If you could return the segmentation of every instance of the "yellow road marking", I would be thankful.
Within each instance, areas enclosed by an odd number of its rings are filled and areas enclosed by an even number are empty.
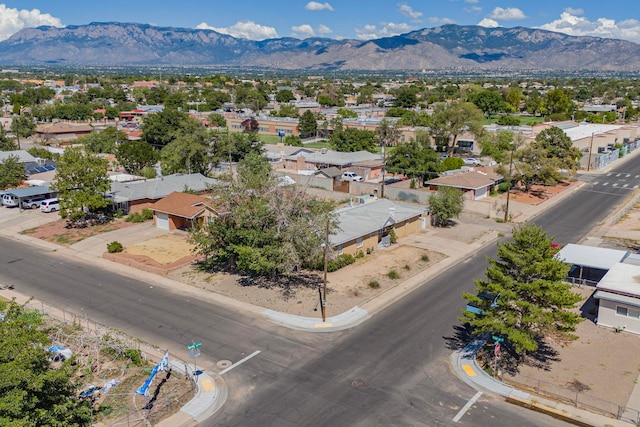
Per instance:
[[[466,374],[473,377],[474,376],[476,376],[476,373],[474,369],[469,365],[462,365],[462,369],[464,370]]]
[[[205,391],[210,391],[214,390],[214,387],[212,383],[209,379],[206,379],[202,381],[202,386]]]
[[[313,327],[317,328],[326,328],[333,327],[333,324],[331,323],[321,323],[313,325],[315,326]]]

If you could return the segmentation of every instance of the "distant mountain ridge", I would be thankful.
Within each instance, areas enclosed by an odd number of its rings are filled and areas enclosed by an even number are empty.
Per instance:
[[[48,65],[93,66],[146,65],[266,67],[291,70],[404,70],[441,69],[455,67],[471,69],[591,70],[614,71],[640,71],[640,45],[629,41],[591,37],[577,37],[543,30],[520,27],[511,28],[449,25],[419,30],[396,36],[370,40],[311,38],[301,40],[293,38],[281,38],[256,41],[237,38],[211,30],[162,27],[143,24],[107,22],[61,28],[43,27],[24,29],[0,43],[0,65]]]

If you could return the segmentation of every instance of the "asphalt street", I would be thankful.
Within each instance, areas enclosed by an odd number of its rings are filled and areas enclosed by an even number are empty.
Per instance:
[[[230,395],[222,410],[202,425],[320,426],[329,425],[370,426],[405,425],[455,425],[452,418],[476,392],[460,381],[448,370],[447,357],[460,342],[458,317],[465,304],[459,292],[473,290],[473,279],[483,276],[486,265],[485,256],[495,256],[495,245],[488,247],[462,262],[353,329],[329,334],[292,331],[269,323],[261,318],[153,285],[153,276],[143,282],[108,271],[82,261],[0,237],[0,282],[14,286],[16,290],[56,306],[86,313],[91,318],[145,339],[186,357],[184,346],[194,340],[202,342],[203,366],[210,370],[218,359],[236,361],[257,350],[261,353],[225,375]],[[576,242],[617,205],[640,183],[640,164],[628,162],[617,171],[599,176],[534,220],[560,243]],[[460,420],[460,424],[476,426],[500,425],[521,426],[544,426],[567,425],[554,419],[504,403],[501,399],[484,394]]]

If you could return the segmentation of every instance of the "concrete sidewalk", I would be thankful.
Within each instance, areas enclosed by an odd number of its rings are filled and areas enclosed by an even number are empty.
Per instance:
[[[476,354],[485,344],[485,340],[476,340],[451,355],[449,360],[452,371],[464,382],[479,391],[490,392],[505,397],[506,401],[535,411],[540,412],[576,425],[599,427],[627,427],[635,424],[635,420],[622,414],[622,419],[616,419],[542,397],[524,392],[491,377],[477,364]]]

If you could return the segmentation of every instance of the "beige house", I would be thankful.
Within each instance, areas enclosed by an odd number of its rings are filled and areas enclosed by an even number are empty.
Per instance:
[[[180,192],[172,192],[172,193],[151,205],[150,208],[154,213],[154,225],[159,229],[168,231],[177,230],[186,230],[195,226],[205,225],[214,218],[218,216],[218,212],[213,207],[212,201],[209,197]]]
[[[330,243],[338,255],[343,254],[355,255],[359,252],[369,253],[389,244],[391,230],[394,230],[396,237],[402,238],[418,231],[422,225],[421,219],[425,212],[425,208],[419,205],[410,205],[395,203],[387,199],[378,199],[371,202],[351,207],[342,208],[336,211],[339,227],[338,232],[329,236]]]

